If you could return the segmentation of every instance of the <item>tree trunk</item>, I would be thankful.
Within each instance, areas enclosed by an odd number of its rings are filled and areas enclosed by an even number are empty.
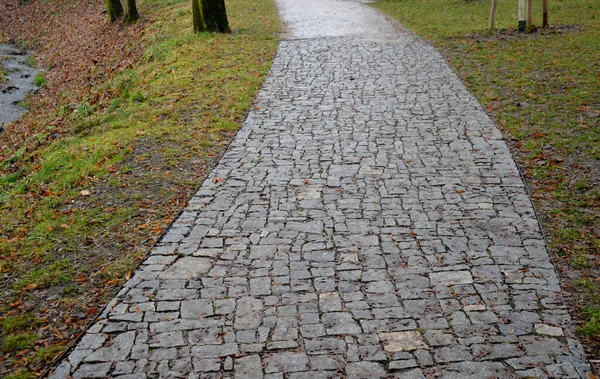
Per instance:
[[[490,16],[489,29],[492,33],[494,31],[496,14],[497,0],[492,0]]]
[[[110,22],[114,22],[117,19],[122,15],[123,15],[123,8],[120,2],[120,0],[104,0],[104,1],[109,18]]]
[[[525,14],[526,4],[526,0],[518,0],[518,32],[521,33],[525,32],[526,28]]]
[[[548,25],[548,0],[542,0],[543,8],[543,22],[542,26],[545,27],[549,26]]]
[[[139,16],[136,5],[136,0],[125,0],[126,7],[125,14],[125,18],[124,23],[127,24],[132,23],[138,20]]]
[[[231,31],[228,22],[224,0],[201,0],[202,8],[202,14],[205,25],[207,30],[213,32],[230,33]]]
[[[202,0],[192,0],[193,20],[193,28],[194,32],[202,32],[206,31],[202,14],[200,3],[198,3]]]
[[[533,25],[532,26],[533,18],[533,0],[527,0],[527,11],[526,28],[526,32],[531,34]]]

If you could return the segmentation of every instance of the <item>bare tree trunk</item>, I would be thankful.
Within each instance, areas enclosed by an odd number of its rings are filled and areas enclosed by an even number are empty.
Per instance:
[[[526,6],[526,0],[518,0],[518,32],[521,33],[525,32],[526,28],[525,14]]]
[[[526,30],[527,34],[532,32],[533,12],[533,0],[527,0],[527,13],[526,26]]]
[[[136,0],[125,0],[126,7],[125,12],[125,18],[124,23],[127,24],[132,23],[138,20],[139,18],[139,14],[137,10],[136,4]]]
[[[202,32],[206,31],[206,27],[205,27],[201,9],[199,1],[200,2],[202,0],[192,0],[193,20],[193,28],[194,32]]]
[[[549,26],[548,25],[548,0],[542,0],[543,8],[543,22],[542,26],[545,27]]]
[[[494,31],[496,15],[497,1],[498,0],[492,0],[490,16],[489,29],[489,30],[493,32]]]
[[[206,28],[206,30],[213,32],[230,33],[231,31],[228,22],[224,0],[201,0],[202,8],[202,14]]]
[[[110,22],[114,22],[117,19],[122,15],[123,15],[123,8],[120,2],[120,0],[104,0],[104,1],[109,18]]]

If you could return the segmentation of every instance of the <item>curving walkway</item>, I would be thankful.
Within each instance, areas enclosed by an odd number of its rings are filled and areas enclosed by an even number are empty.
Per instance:
[[[359,1],[277,0],[287,29],[270,74],[234,143],[173,226],[97,322],[57,370],[53,377],[186,378],[446,378],[585,377],[589,370],[579,342],[573,337],[571,321],[529,197],[507,146],[490,118],[434,49]]]

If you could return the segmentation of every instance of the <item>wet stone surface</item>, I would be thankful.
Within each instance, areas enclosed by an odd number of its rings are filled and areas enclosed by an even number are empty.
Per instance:
[[[302,11],[290,0],[279,1],[288,31],[257,101],[232,146],[162,240],[53,377],[192,378],[436,378],[585,377],[589,370],[579,343],[573,336],[572,325],[528,195],[507,147],[493,122],[433,48],[398,28],[360,2],[306,1]],[[331,17],[358,18],[384,34],[364,33],[347,28],[345,32],[306,34],[303,28],[319,32],[319,23],[305,17],[314,6]]]
[[[4,44],[0,44],[0,70],[4,70],[6,81],[0,83],[0,133],[6,125],[22,116],[28,110],[19,104],[29,92],[33,91],[37,88],[33,83],[33,77],[40,71],[31,67],[26,63],[30,53],[11,45]]]

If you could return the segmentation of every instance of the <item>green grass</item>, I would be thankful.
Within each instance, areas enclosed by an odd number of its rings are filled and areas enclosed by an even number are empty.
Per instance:
[[[37,67],[37,63],[34,57],[33,56],[29,56],[26,61],[26,62],[28,66],[33,68]]]
[[[600,307],[588,307],[583,311],[587,317],[588,321],[582,326],[578,329],[582,335],[593,337],[597,337],[600,333]]]
[[[39,121],[25,147],[9,147],[0,152],[0,270],[5,277],[0,314],[14,312],[20,299],[35,307],[26,315],[5,317],[3,324],[5,347],[32,346],[33,336],[57,338],[43,326],[64,324],[73,313],[101,307],[140,260],[182,206],[240,126],[270,66],[278,45],[279,22],[275,6],[271,0],[233,0],[226,2],[233,34],[192,34],[190,5],[183,1],[143,0],[138,5],[145,20],[142,42],[145,47],[138,63],[126,71],[114,74],[99,82],[84,99],[74,99],[65,91],[53,114]],[[14,362],[13,371],[23,365],[23,358],[29,362],[18,375],[26,375],[47,366],[62,350],[76,329],[68,329],[63,340],[56,340],[47,349],[30,352]],[[47,302],[41,290],[60,290],[60,302]],[[52,86],[41,75],[35,84]],[[50,122],[57,118],[63,119],[60,128]]]
[[[39,318],[35,315],[31,313],[21,313],[23,314],[9,316],[4,319],[2,323],[2,335],[8,335],[14,333],[23,331],[27,331],[35,329],[40,323]]]
[[[554,27],[531,34],[517,34],[517,1],[499,1],[496,32],[487,32],[490,1],[440,0],[382,0],[373,6],[399,20],[402,24],[428,40],[441,51],[470,89],[493,117],[506,136],[516,141],[513,150],[525,175],[549,238],[550,248],[562,268],[579,274],[580,278],[597,278],[600,274],[600,193],[597,188],[600,175],[600,65],[600,11],[596,0],[560,0],[549,2],[549,19]],[[582,326],[580,330],[594,346],[600,347],[597,311],[600,301],[588,279],[563,279],[563,284],[572,290],[584,307],[576,309]],[[534,24],[541,24],[541,2],[534,2]]]
[[[6,351],[18,351],[26,349],[33,347],[34,343],[38,340],[39,336],[34,333],[22,333],[24,334],[10,335],[5,337],[4,340],[3,349]]]
[[[46,86],[47,82],[45,75],[43,73],[39,73],[35,75],[33,79],[34,84],[39,87],[43,87]]]

